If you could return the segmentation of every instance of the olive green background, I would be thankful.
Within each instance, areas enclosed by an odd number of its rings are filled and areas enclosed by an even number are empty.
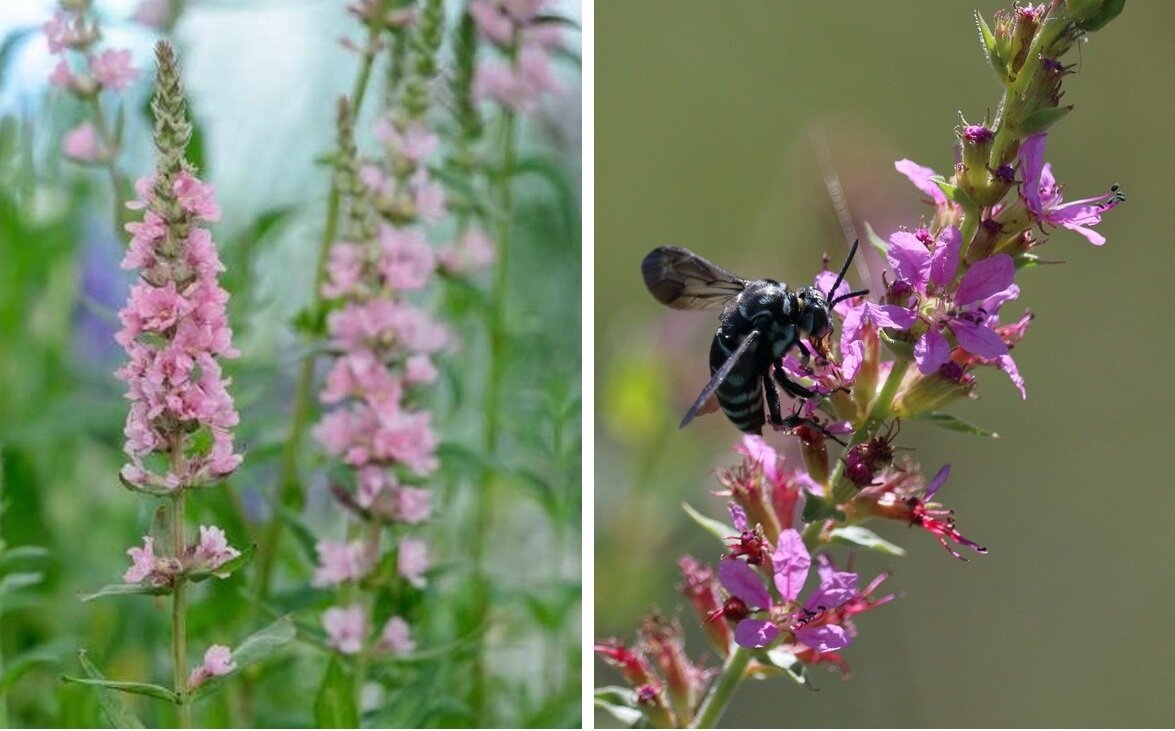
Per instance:
[[[905,423],[899,438],[930,471],[949,461],[954,472],[939,497],[957,512],[963,533],[991,548],[966,564],[950,557],[930,536],[898,525],[872,525],[910,550],[905,558],[857,555],[862,572],[895,571],[887,587],[905,596],[857,621],[861,634],[845,654],[855,672],[850,682],[818,669],[813,693],[782,680],[744,684],[722,723],[727,726],[1168,726],[1175,723],[1172,663],[1175,598],[1170,428],[1175,398],[1172,375],[1171,280],[1175,4],[1130,2],[1121,16],[1065,58],[1078,72],[1065,80],[1065,100],[1077,109],[1052,129],[1047,155],[1070,200],[1101,193],[1118,181],[1129,199],[1098,228],[1110,241],[1097,249],[1072,232],[1058,231],[1039,253],[1067,264],[1021,272],[1022,299],[1006,307],[1006,319],[1030,307],[1038,317],[1015,356],[1028,385],[1023,403],[1003,373],[982,371],[979,400],[957,405],[953,412],[1002,436],[992,441]],[[685,551],[714,562],[720,546],[683,516],[681,500],[721,516],[712,469],[732,463],[737,432],[717,414],[678,432],[675,425],[707,378],[707,345],[716,325],[714,313],[671,313],[646,294],[637,268],[645,252],[659,244],[685,245],[744,276],[806,283],[818,270],[824,250],[838,260],[846,249],[813,152],[812,129],[822,130],[856,218],[869,220],[883,237],[931,210],[891,164],[902,157],[949,172],[958,109],[975,122],[996,105],[1000,90],[981,52],[969,3],[602,1],[596,3],[596,635],[631,638],[640,616],[655,604],[689,627],[691,654],[716,665],[676,587],[676,558]],[[620,684],[620,675],[598,663],[597,684]],[[979,8],[987,18],[1000,4],[984,1]]]

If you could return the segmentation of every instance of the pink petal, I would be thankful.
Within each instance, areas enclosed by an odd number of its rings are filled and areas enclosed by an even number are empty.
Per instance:
[[[895,305],[878,305],[865,302],[863,315],[864,319],[870,320],[880,327],[891,327],[896,329],[905,330],[913,326],[917,321],[917,315],[912,310]]]
[[[742,620],[735,628],[735,640],[740,646],[752,649],[756,649],[768,646],[778,635],[778,627],[771,621],[747,618]]]
[[[936,330],[930,329],[916,342],[914,349],[915,361],[921,374],[926,375],[933,374],[950,359],[950,347],[944,336]]]
[[[1026,399],[1026,393],[1024,379],[1020,374],[1014,361],[1010,355],[1002,355],[997,360],[997,364],[1001,371],[1006,372],[1021,395],[1022,399]]]
[[[848,646],[852,639],[843,627],[836,625],[823,625],[814,627],[805,627],[795,631],[795,638],[804,645],[820,653],[834,652]]]
[[[731,595],[740,599],[752,608],[765,609],[771,607],[771,598],[761,577],[745,562],[738,560],[724,560],[719,562],[718,570],[720,583]]]
[[[772,556],[775,585],[784,602],[794,601],[800,593],[809,571],[811,563],[811,557],[799,533],[793,529],[788,529],[780,533],[775,551]]]
[[[1007,346],[996,332],[985,325],[977,325],[961,319],[951,320],[950,326],[957,339],[959,346],[971,354],[985,358],[993,358],[1007,354],[1008,350]]]
[[[1021,145],[1020,152],[1023,182],[1021,186],[1021,194],[1024,198],[1030,210],[1039,218],[1042,210],[1042,204],[1040,196],[1041,178],[1043,167],[1043,158],[1047,135],[1044,132],[1029,136]]]
[[[940,188],[929,179],[937,174],[933,169],[919,165],[911,160],[904,159],[895,162],[895,169],[904,175],[922,192],[933,200],[937,204],[947,203],[947,198]]]
[[[928,484],[922,496],[923,501],[928,501],[932,499],[936,492],[940,489],[947,479],[951,468],[951,464],[946,464],[938,471]]]
[[[951,226],[940,233],[937,239],[938,245],[931,257],[929,279],[940,287],[946,287],[953,279],[957,270],[962,241],[961,232],[957,227]]]
[[[900,279],[910,283],[914,288],[920,290],[924,289],[930,270],[931,255],[925,244],[913,234],[905,231],[898,231],[891,235],[890,244],[887,250],[887,260],[894,274]]]
[[[956,304],[965,305],[979,301],[1006,289],[1013,283],[1015,272],[1015,264],[1009,255],[1000,253],[975,263],[963,277],[955,297]]]

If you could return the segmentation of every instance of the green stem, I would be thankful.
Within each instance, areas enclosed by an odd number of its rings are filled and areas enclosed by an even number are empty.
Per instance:
[[[516,145],[516,116],[507,110],[502,119],[501,164],[496,181],[499,207],[495,235],[498,251],[498,258],[489,314],[490,358],[489,378],[486,388],[484,435],[484,450],[487,458],[497,454],[501,436],[501,391],[505,367],[506,335],[505,330],[509,251],[512,217],[512,177]],[[493,501],[495,474],[491,468],[482,474],[482,485],[476,492],[475,518],[472,551],[478,583],[485,590],[485,555],[493,519]],[[483,718],[486,696],[485,640],[476,646],[473,662],[471,700],[475,718]],[[491,605],[487,592],[484,599],[483,616],[490,615]]]
[[[737,687],[742,680],[751,658],[750,650],[739,646],[727,659],[717,680],[712,686],[697,714],[689,728],[714,728],[729,704]]]
[[[268,597],[272,582],[272,576],[285,521],[277,513],[281,507],[299,507],[303,498],[297,473],[302,439],[307,428],[312,405],[316,354],[312,350],[302,358],[295,390],[295,398],[289,436],[285,443],[278,475],[278,493],[275,509],[259,547],[255,611],[260,612]],[[337,179],[333,175],[327,203],[327,214],[316,260],[313,291],[310,311],[318,312],[322,305],[321,287],[325,279],[329,250],[337,234],[341,205],[341,197]],[[379,30],[373,26],[369,33],[361,65],[352,90],[350,107],[356,119],[368,88],[374,61],[379,45]]]
[[[174,686],[179,701],[180,728],[192,728],[190,705],[186,690],[187,656],[186,629],[186,578],[181,574],[175,577],[172,611],[172,641],[171,645]],[[177,560],[181,560],[186,548],[185,531],[185,491],[181,487],[173,501],[173,521],[172,525],[173,543],[173,554]],[[178,448],[174,453],[178,454]]]
[[[116,235],[122,235],[122,227],[125,221],[125,210],[123,204],[123,196],[126,190],[125,179],[116,164],[116,158],[120,151],[118,142],[114,138],[106,119],[97,94],[93,94],[88,97],[93,114],[95,128],[101,140],[102,145],[108,154],[103,166],[107,171],[111,183],[114,212],[113,213]]]

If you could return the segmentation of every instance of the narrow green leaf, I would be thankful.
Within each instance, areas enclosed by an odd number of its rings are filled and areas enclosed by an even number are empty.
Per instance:
[[[343,668],[337,655],[332,656],[315,701],[314,710],[315,727],[320,728],[357,728],[359,722],[352,676]]]
[[[882,538],[872,531],[862,526],[844,526],[831,530],[830,535],[830,542],[863,548],[897,556],[905,555],[905,549]]]
[[[6,595],[37,584],[43,580],[44,576],[43,572],[16,572],[6,575],[0,579],[0,600],[2,600]]]
[[[1019,132],[1025,136],[1045,131],[1055,123],[1067,115],[1073,108],[1072,104],[1067,106],[1049,107],[1037,110],[1023,119],[1018,127]]]
[[[866,235],[869,243],[874,249],[883,259],[887,256],[888,248],[888,243],[876,233],[870,223],[866,221],[865,224]]]
[[[718,520],[706,516],[700,513],[687,503],[683,502],[682,507],[687,514],[692,519],[701,527],[716,537],[721,541],[725,542],[726,539],[736,534],[736,532],[733,528]]]
[[[5,696],[20,677],[38,665],[54,665],[58,663],[58,656],[43,647],[39,647],[23,653],[10,660],[6,659],[6,663],[0,676],[0,697]]]
[[[267,659],[295,638],[297,632],[291,615],[284,615],[269,625],[248,636],[232,649],[232,660],[237,666],[233,672],[227,675],[210,677],[191,694],[193,702],[213,693],[230,678],[249,666]]]
[[[644,717],[643,712],[639,710],[635,691],[629,688],[617,686],[607,686],[596,689],[594,697],[595,706],[607,712],[623,724],[629,727],[637,727]]]
[[[972,435],[993,438],[1000,438],[997,433],[979,428],[955,416],[940,412],[930,412],[914,417],[920,420],[929,422],[945,429]]]
[[[1058,260],[1044,259],[1037,255],[1027,252],[1022,252],[1015,257],[1014,261],[1017,270],[1028,269],[1038,266],[1051,265],[1057,265],[1067,263],[1063,260]]]
[[[97,694],[100,711],[106,723],[112,728],[145,728],[142,722],[136,715],[123,701],[121,697],[102,687],[98,687],[94,690]],[[85,650],[78,650],[78,658],[83,670],[90,679],[98,681],[104,681],[105,677],[89,659]]]
[[[88,593],[78,593],[82,602],[88,602],[101,597],[112,596],[151,595],[166,595],[171,593],[171,586],[154,586],[139,584],[112,584]]]
[[[119,681],[91,678],[80,678],[63,674],[62,681],[114,690],[130,694],[142,695],[155,698],[173,703],[178,703],[178,698],[172,690],[155,684],[131,681]]]
[[[984,52],[997,76],[1002,81],[1007,79],[1006,60],[1002,58],[995,38],[990,28],[978,10],[974,10],[975,21],[980,33],[981,42]]]
[[[10,565],[22,561],[43,559],[48,557],[50,553],[46,547],[34,545],[20,545],[0,552],[0,571],[6,568]]]
[[[316,564],[318,560],[316,544],[318,539],[313,532],[302,520],[297,512],[284,505],[278,505],[276,508],[278,516],[290,531],[306,559],[312,564]]]

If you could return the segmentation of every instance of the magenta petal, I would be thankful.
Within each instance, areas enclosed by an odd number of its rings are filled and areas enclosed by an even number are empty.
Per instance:
[[[951,226],[940,233],[937,239],[937,247],[931,257],[929,276],[930,281],[940,287],[946,287],[954,278],[958,266],[962,240],[961,232],[957,227]]]
[[[1025,199],[1029,209],[1039,218],[1042,211],[1042,205],[1040,197],[1041,177],[1046,137],[1046,133],[1040,133],[1030,136],[1022,142],[1019,153],[1021,158],[1023,182],[1021,186],[1021,194]]]
[[[841,375],[846,381],[851,382],[855,380],[855,377],[863,362],[865,351],[864,342],[857,340],[849,344],[847,348],[842,347],[842,352]]]
[[[926,487],[922,497],[923,501],[928,501],[932,499],[934,495],[942,486],[948,477],[951,468],[950,464],[946,464],[939,470],[931,480]]]
[[[1010,355],[1002,355],[997,360],[997,365],[1002,371],[1006,372],[1021,395],[1022,399],[1026,399],[1026,392],[1024,380],[1020,374],[1014,361]]]
[[[904,280],[918,290],[923,290],[930,271],[930,253],[925,244],[912,233],[905,231],[898,231],[891,235],[887,255],[887,260],[892,271],[899,280]]]
[[[910,329],[917,321],[917,316],[915,312],[909,309],[895,305],[878,305],[866,302],[863,306],[863,318],[870,320],[880,327],[889,327],[902,330]]]
[[[784,602],[794,601],[802,589],[811,565],[811,557],[799,533],[793,529],[787,529],[780,534],[775,551],[772,556],[775,585]]]
[[[824,270],[815,277],[814,284],[819,291],[828,295],[830,300],[835,298],[840,295],[844,295],[852,291],[849,283],[843,280],[834,292],[828,292],[837,279],[837,273],[832,271]]]
[[[740,532],[747,530],[747,521],[744,509],[736,503],[732,501],[728,505],[728,509],[732,519],[734,528]]]
[[[823,625],[814,627],[805,627],[795,631],[795,637],[802,644],[821,653],[839,651],[850,644],[851,638],[846,630],[838,625]]]
[[[951,321],[950,326],[958,342],[959,346],[971,354],[985,358],[994,358],[1008,353],[1007,346],[996,332],[985,325],[976,325],[960,318]]]
[[[895,169],[904,175],[922,192],[933,200],[937,204],[945,203],[947,199],[944,193],[935,183],[930,180],[936,174],[934,170],[920,165],[908,159],[904,159],[895,162]]]
[[[979,261],[971,267],[963,277],[954,299],[958,305],[966,305],[986,298],[1008,288],[1014,282],[1015,264],[1010,256],[1000,253]]]
[[[765,609],[771,607],[771,598],[760,576],[745,562],[735,559],[720,561],[718,567],[719,579],[723,587],[731,594],[753,608]]]
[[[770,645],[778,635],[779,631],[777,625],[767,620],[746,618],[739,622],[735,629],[735,639],[738,645],[751,649],[758,649]]]
[[[1017,285],[1013,284],[1006,289],[986,298],[980,303],[979,307],[983,312],[987,314],[987,321],[994,324],[998,324],[998,313],[1003,304],[1007,302],[1018,298],[1020,293],[1020,289]]]
[[[934,329],[930,329],[917,341],[914,347],[914,358],[920,373],[927,375],[934,373],[950,359],[950,348],[949,344],[943,335]]]
[[[858,574],[851,572],[844,572],[836,571],[825,576],[820,586],[809,598],[804,605],[805,609],[812,612],[827,611],[838,608],[851,599],[856,595],[858,583]]]

